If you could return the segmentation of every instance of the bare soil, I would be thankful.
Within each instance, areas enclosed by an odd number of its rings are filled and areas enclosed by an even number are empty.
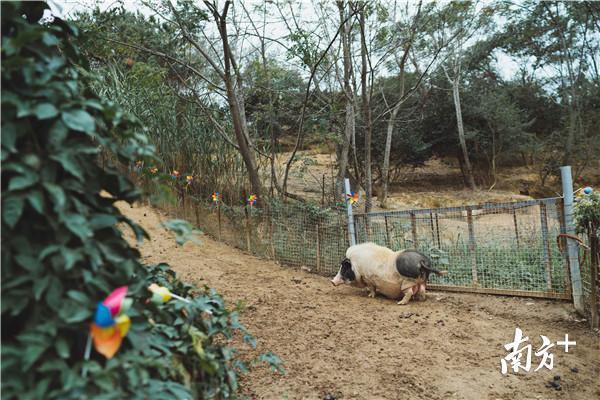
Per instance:
[[[327,278],[277,265],[204,237],[200,246],[189,242],[182,247],[176,245],[173,237],[158,224],[165,216],[145,206],[122,206],[123,212],[147,229],[152,239],[140,247],[147,262],[168,262],[183,280],[216,288],[232,306],[239,299],[246,305],[240,319],[258,339],[258,349],[252,350],[236,339],[243,356],[250,357],[262,352],[273,351],[283,359],[286,375],[279,375],[262,366],[256,367],[243,380],[242,394],[253,399],[573,399],[600,399],[600,341],[598,333],[590,330],[586,322],[578,320],[569,303],[532,299],[437,292],[430,292],[427,300],[402,306],[382,297],[371,299],[364,293],[352,287],[333,287]],[[513,341],[515,327],[520,327],[533,343],[534,352],[542,345],[539,335],[545,335],[553,342],[564,339],[565,333],[578,344],[565,353],[563,347],[553,347],[554,369],[534,371],[540,360],[533,354],[531,372],[502,376],[499,362],[507,353],[502,345]],[[545,385],[556,375],[560,376],[562,388],[558,391]]]

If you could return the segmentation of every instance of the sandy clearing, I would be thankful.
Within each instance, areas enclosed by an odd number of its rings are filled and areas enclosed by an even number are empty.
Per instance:
[[[431,292],[426,302],[412,302],[404,308],[385,298],[368,299],[365,293],[350,287],[333,288],[325,277],[283,267],[204,237],[201,245],[188,243],[182,247],[177,246],[172,236],[158,224],[167,217],[145,206],[123,206],[123,212],[146,228],[152,239],[140,247],[147,262],[168,262],[185,281],[216,288],[231,305],[240,299],[246,306],[240,319],[259,340],[256,352],[239,344],[245,357],[269,350],[279,355],[285,363],[286,376],[275,374],[263,367],[254,368],[243,380],[244,388],[242,393],[253,399],[320,399],[329,394],[338,399],[595,399],[600,398],[598,378],[600,371],[600,343],[598,334],[590,331],[585,323],[576,322],[569,303],[529,299],[436,292]],[[566,332],[578,345],[567,353],[561,348],[553,348],[555,369],[504,376],[500,372],[500,359],[506,355],[502,345],[513,340],[514,330],[518,326],[530,337],[536,350],[542,342],[538,335],[547,335],[553,342],[563,339]],[[545,386],[555,374],[562,377],[561,392]],[[533,355],[533,370],[539,360]],[[575,366],[579,373],[570,371]]]

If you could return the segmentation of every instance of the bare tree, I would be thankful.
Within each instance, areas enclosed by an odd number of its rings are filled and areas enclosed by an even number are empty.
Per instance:
[[[365,24],[366,20],[365,13],[365,5],[358,11],[359,15],[359,23],[361,42],[361,93],[363,120],[365,137],[365,198],[365,212],[367,213],[371,210],[372,204],[372,166],[371,162],[372,146],[372,112],[370,102],[372,95],[372,79],[373,69],[370,64],[370,60],[367,45]],[[370,84],[367,81],[367,75],[371,75]]]
[[[345,1],[337,1],[337,5],[339,12],[340,21],[343,25],[341,31],[341,38],[343,53],[343,90],[345,105],[345,119],[344,134],[342,138],[342,143],[339,155],[338,168],[338,179],[340,186],[345,177],[349,159],[349,152],[352,139],[355,137],[355,124],[354,91],[351,85],[351,75],[353,67],[350,52],[351,23],[346,16]]]

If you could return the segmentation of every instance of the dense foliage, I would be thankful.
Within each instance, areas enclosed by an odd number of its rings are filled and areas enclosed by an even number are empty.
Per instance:
[[[552,184],[560,165],[573,164],[576,177],[596,162],[593,155],[600,150],[600,136],[594,132],[600,117],[597,52],[600,47],[597,5],[592,2],[525,2],[520,6],[500,1],[481,3],[351,2],[310,4],[317,19],[308,19],[285,1],[247,7],[233,2],[225,19],[235,62],[231,78],[237,92],[229,96],[222,81],[224,60],[219,34],[213,23],[216,2],[183,2],[176,8],[161,0],[144,3],[150,17],[119,7],[77,15],[77,26],[92,33],[83,47],[104,77],[103,90],[147,123],[151,139],[166,162],[165,167],[192,171],[200,175],[203,183],[194,188],[199,197],[220,190],[235,204],[248,184],[239,138],[233,132],[234,117],[226,105],[237,100],[244,111],[244,123],[264,186],[281,184],[290,149],[305,149],[314,144],[336,146],[339,161],[348,122],[354,124],[347,173],[365,187],[365,137],[369,131],[363,115],[359,14],[365,12],[368,41],[368,107],[372,113],[372,166],[375,185],[382,183],[388,131],[392,125],[389,181],[399,181],[408,167],[418,165],[433,156],[465,162],[457,133],[456,101],[453,97],[453,85],[458,88],[467,153],[473,163],[477,185],[494,186],[504,167],[528,166],[539,175],[541,185]],[[344,17],[350,21],[348,59],[343,54],[339,27]],[[346,60],[350,63],[348,86],[342,81]],[[216,174],[205,174],[206,166],[213,162]],[[391,113],[399,101],[399,112]]]
[[[574,220],[578,233],[585,233],[591,236],[595,235],[596,237],[600,238],[600,193],[596,192],[591,192],[593,193],[581,196],[576,203],[574,209]]]
[[[39,2],[2,2],[2,11],[2,397],[7,399],[130,398],[229,398],[237,391],[237,374],[247,368],[227,342],[238,331],[251,346],[254,340],[239,323],[237,312],[226,309],[222,298],[213,290],[195,288],[180,282],[167,265],[145,266],[139,260],[140,253],[124,239],[120,228],[129,226],[139,241],[146,236],[142,228],[122,214],[115,204],[120,200],[130,204],[139,199],[139,192],[113,163],[101,167],[97,161],[101,151],[110,153],[116,161],[126,165],[141,159],[156,162],[153,149],[137,122],[113,102],[96,97],[90,90],[90,71],[78,48],[79,36],[77,28],[59,19],[41,20],[47,5]],[[98,302],[114,289],[128,284],[128,294],[134,301],[130,310],[131,328],[116,356],[109,360],[93,352],[90,360],[83,357],[91,319]],[[191,303],[171,302],[159,306],[149,302],[149,283],[159,283],[181,296],[192,298]],[[260,358],[276,364],[277,358],[269,354]]]

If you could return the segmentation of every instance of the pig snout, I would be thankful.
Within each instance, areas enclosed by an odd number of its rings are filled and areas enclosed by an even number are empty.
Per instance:
[[[338,273],[331,281],[331,283],[335,286],[337,286],[343,283],[345,283],[344,282],[340,274]]]

